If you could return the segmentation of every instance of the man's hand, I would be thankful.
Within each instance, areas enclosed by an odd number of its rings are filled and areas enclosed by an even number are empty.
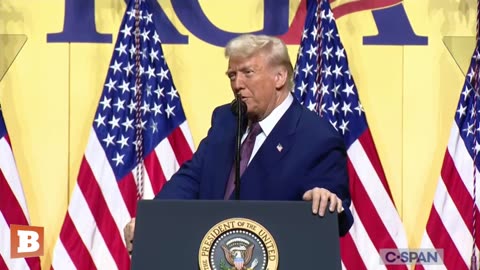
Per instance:
[[[124,236],[126,244],[127,249],[130,255],[132,253],[133,249],[134,227],[135,229],[135,218],[134,218],[125,226],[124,231]]]
[[[316,187],[304,193],[303,200],[308,201],[312,201],[312,210],[313,214],[317,214],[321,216],[324,216],[327,205],[329,201],[330,203],[329,210],[332,212],[336,210],[339,213],[343,212],[344,210],[341,199],[340,199],[333,193],[326,189]]]

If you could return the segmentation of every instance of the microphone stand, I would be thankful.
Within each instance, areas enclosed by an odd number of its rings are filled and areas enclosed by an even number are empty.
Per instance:
[[[244,115],[246,111],[247,107],[245,103],[241,99],[241,95],[236,95],[236,98],[233,103],[233,108],[234,112],[237,116],[237,125],[236,144],[235,165],[234,163],[235,169],[235,200],[240,200],[240,171],[241,149],[241,140],[243,133],[243,129]]]

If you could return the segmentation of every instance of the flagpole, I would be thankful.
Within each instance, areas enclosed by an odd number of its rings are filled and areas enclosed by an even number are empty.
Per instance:
[[[141,104],[142,100],[141,81],[140,66],[141,68],[140,35],[140,0],[135,0],[135,37],[134,35],[135,41],[135,99],[136,107],[135,122],[136,139],[135,141],[136,145],[135,149],[136,153],[136,165],[137,163],[136,172],[137,197],[137,201],[143,198],[144,185],[143,158],[143,132],[141,122],[142,124]]]
[[[477,110],[477,101],[479,93],[479,59],[480,55],[478,50],[479,40],[480,14],[480,0],[477,0],[477,6],[476,29],[476,45],[474,53],[475,65],[474,70],[474,74],[472,80],[472,86],[474,93],[474,101],[472,113],[474,118],[474,127],[476,127],[477,123],[477,116],[476,118]],[[476,200],[476,170],[477,172],[476,165],[477,151],[475,148],[473,151],[473,195],[472,218],[472,241],[473,239],[472,248],[471,265],[470,269],[473,270],[479,269],[477,268],[476,245],[476,217],[477,219],[476,212],[477,207]],[[473,144],[474,148],[477,143],[477,139],[476,128],[474,128],[473,141],[474,140]]]
[[[317,0],[316,21],[316,25],[318,26],[317,33],[317,40],[318,44],[317,55],[318,62],[317,63],[318,67],[317,69],[318,71],[316,75],[316,82],[318,83],[317,92],[316,98],[317,100],[316,104],[318,113],[321,117],[322,115],[322,111],[321,107],[323,94],[321,90],[322,88],[322,82],[321,77],[322,79],[321,73],[324,72],[323,70],[322,53],[323,53],[321,49],[322,48],[321,43],[322,45],[322,31],[325,31],[324,30],[321,24],[321,9],[322,1],[325,1],[323,0]]]

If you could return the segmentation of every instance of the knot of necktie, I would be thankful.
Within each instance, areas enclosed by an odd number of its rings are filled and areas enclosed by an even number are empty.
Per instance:
[[[245,141],[249,141],[253,140],[254,141],[258,134],[259,135],[262,131],[262,129],[258,122],[253,122],[250,127],[249,132]]]

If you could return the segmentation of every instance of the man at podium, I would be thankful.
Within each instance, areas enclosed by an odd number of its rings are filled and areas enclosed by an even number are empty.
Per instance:
[[[312,202],[312,213],[323,216],[326,210],[339,212],[339,235],[345,235],[354,221],[349,208],[351,201],[349,191],[346,150],[343,139],[327,120],[308,110],[297,101],[291,93],[293,86],[293,69],[286,45],[278,38],[261,35],[246,34],[235,38],[228,43],[225,49],[225,55],[229,60],[226,73],[235,96],[245,103],[247,120],[241,146],[239,200],[303,200]],[[212,117],[212,123],[207,136],[201,142],[191,160],[184,163],[157,195],[155,199],[191,199],[214,200],[234,199],[235,190],[235,165],[234,161],[236,149],[237,117],[228,104],[215,108]],[[132,251],[132,244],[135,218],[125,228],[124,232],[128,250]]]

